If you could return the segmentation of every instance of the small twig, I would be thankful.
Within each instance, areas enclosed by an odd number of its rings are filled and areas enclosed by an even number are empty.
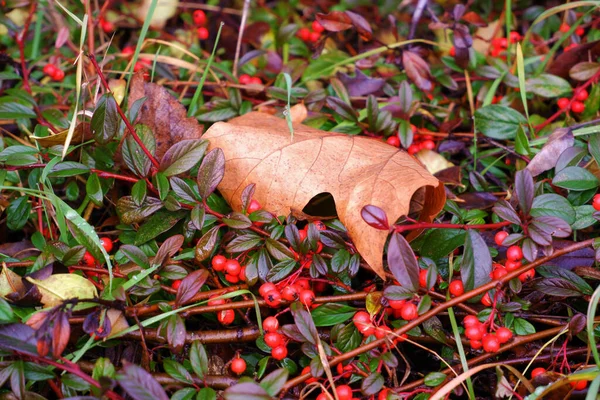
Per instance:
[[[425,9],[428,5],[428,0],[418,0],[417,6],[416,6],[411,23],[410,31],[408,39],[410,40],[414,38],[416,31],[417,26],[420,20]]]
[[[244,4],[243,7],[239,33],[237,42],[233,66],[233,76],[237,77],[237,72],[240,52],[241,50],[241,46],[245,29],[246,22],[249,10],[250,0],[244,0]]]
[[[427,229],[439,228],[444,229],[460,229],[464,230],[475,229],[479,230],[484,229],[496,229],[511,225],[513,223],[509,221],[505,221],[497,223],[473,225],[465,224],[435,223],[418,222],[414,224],[410,225],[397,225],[393,227],[394,231],[399,233],[410,230]]]

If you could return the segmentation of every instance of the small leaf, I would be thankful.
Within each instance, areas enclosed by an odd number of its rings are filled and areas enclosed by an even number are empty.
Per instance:
[[[283,368],[280,368],[275,370],[261,380],[260,385],[268,394],[272,396],[276,396],[281,390],[285,384],[288,378],[289,373],[287,369]]]
[[[175,212],[171,212],[164,210],[158,212],[150,217],[140,228],[135,236],[134,245],[139,245],[145,243],[170,229],[180,220],[184,217],[185,213],[181,211]]]
[[[108,93],[102,95],[98,101],[90,122],[91,130],[96,141],[101,144],[106,144],[111,140],[118,131],[120,122],[120,117],[117,110],[117,104],[112,94]]]
[[[191,384],[193,383],[192,378],[189,372],[182,365],[175,361],[166,358],[163,362],[163,367],[166,373],[176,380],[184,383]]]
[[[553,185],[566,189],[580,191],[591,189],[595,189],[599,184],[598,179],[590,172],[583,168],[575,166],[571,166],[563,169],[557,173],[552,181]]]
[[[414,252],[409,244],[403,236],[396,232],[393,233],[389,243],[388,250],[387,259],[390,270],[398,282],[404,287],[415,292],[419,287],[419,269]]]
[[[273,398],[260,385],[254,382],[242,382],[244,383],[239,383],[232,386],[227,389],[223,393],[225,400],[270,400]]]
[[[368,205],[363,207],[361,211],[361,215],[364,221],[368,224],[374,228],[382,230],[389,230],[389,225],[386,213],[380,208],[373,205]]]
[[[167,150],[162,159],[160,165],[160,171],[169,176],[180,174],[189,170],[201,159],[208,145],[207,140],[194,139],[196,140],[184,140],[175,144]]]
[[[208,372],[208,356],[206,351],[202,343],[198,340],[194,340],[190,349],[190,363],[194,372],[200,379],[204,379],[204,377]]]
[[[515,318],[513,325],[513,329],[517,335],[521,336],[528,335],[536,333],[535,327],[530,323],[526,320],[521,318]]]
[[[555,216],[561,218],[570,225],[575,222],[576,213],[569,201],[560,195],[551,193],[540,195],[535,197],[530,214],[532,217],[547,216]]]
[[[151,374],[147,372],[142,368],[134,364],[124,362],[123,368],[116,378],[119,383],[126,393],[135,400],[146,400],[150,399],[159,400],[169,400],[169,398],[164,390],[158,382],[153,378]]]
[[[434,387],[439,385],[443,383],[446,379],[446,375],[442,373],[438,372],[431,372],[425,376],[424,381],[425,385],[430,387]]]
[[[317,330],[313,321],[311,315],[304,307],[300,302],[295,302],[290,305],[292,315],[294,319],[296,326],[305,339],[311,343],[311,344],[316,345],[319,340]]]
[[[551,74],[542,74],[534,78],[531,78],[526,81],[526,88],[527,92],[530,92],[546,98],[553,98],[571,94],[572,88],[569,82],[562,78]]]
[[[465,290],[471,290],[487,283],[491,280],[490,275],[492,271],[492,259],[488,248],[485,242],[479,233],[475,230],[470,229],[467,233],[461,265],[460,269],[461,275]]]
[[[90,174],[86,183],[86,193],[89,198],[92,202],[98,206],[101,206],[103,201],[103,194],[99,178],[97,174],[93,173],[94,174]],[[139,182],[144,182],[143,180]]]
[[[384,385],[385,381],[381,373],[377,372],[372,373],[363,379],[361,386],[361,390],[366,396],[371,396],[379,392]]]
[[[528,216],[533,201],[534,195],[534,184],[533,179],[531,174],[528,169],[524,169],[517,172],[515,176],[515,193],[518,199],[521,210]]]
[[[116,208],[121,220],[125,224],[139,223],[159,210],[164,207],[159,199],[152,197],[146,197],[142,205],[137,205],[132,196],[126,196],[118,199]]]
[[[138,176],[144,178],[148,176],[152,164],[142,149],[135,140],[132,135],[128,135],[123,142],[122,151],[123,159],[128,168]],[[135,127],[136,132],[141,141],[153,156],[156,149],[156,143],[154,135],[150,129],[146,126],[138,123]]]
[[[353,317],[356,312],[356,308],[338,303],[326,303],[312,310],[311,313],[314,324],[318,327],[327,326],[333,326],[344,322]]]
[[[27,196],[21,196],[14,200],[10,203],[6,210],[6,222],[7,226],[10,230],[17,231],[21,230],[26,224],[31,212],[32,208],[31,204]]]
[[[212,253],[215,247],[219,228],[218,226],[212,228],[202,236],[196,245],[195,252],[195,260],[199,263],[207,259]]]
[[[520,126],[528,124],[525,117],[520,113],[508,107],[500,105],[489,105],[478,109],[475,113],[475,125],[476,129],[488,137],[501,140],[514,139]]]
[[[497,201],[492,210],[496,214],[501,218],[505,220],[513,223],[519,225],[521,224],[521,220],[511,204],[504,199]]]
[[[222,222],[229,227],[235,229],[246,229],[252,226],[252,221],[245,215],[239,212],[233,212],[222,218]]]
[[[574,136],[570,128],[559,128],[554,130],[542,148],[533,158],[525,168],[530,171],[532,176],[536,176],[556,166],[560,156],[566,149],[571,148],[574,144]]]
[[[325,30],[333,32],[338,32],[343,31],[349,29],[353,26],[351,18],[345,12],[341,11],[333,11],[327,14],[317,13],[316,15],[316,19],[322,26]]]
[[[223,179],[225,168],[225,159],[222,149],[217,148],[210,151],[204,158],[199,168],[197,178],[199,193],[202,199],[206,199],[212,193],[213,193],[217,186]]]
[[[196,270],[189,274],[182,280],[177,292],[177,295],[175,301],[175,305],[179,306],[183,305],[190,301],[200,290],[206,281],[209,276],[208,270],[203,269],[201,270]]]

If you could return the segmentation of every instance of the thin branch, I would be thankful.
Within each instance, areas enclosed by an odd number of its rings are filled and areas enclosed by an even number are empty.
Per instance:
[[[236,48],[233,66],[233,76],[237,77],[238,64],[241,48],[247,17],[249,12],[250,0],[244,0],[244,4],[243,7],[239,33]]]

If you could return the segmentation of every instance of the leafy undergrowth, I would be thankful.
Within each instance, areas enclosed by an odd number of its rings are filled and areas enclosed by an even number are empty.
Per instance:
[[[224,399],[314,398],[318,399],[579,398],[595,399],[600,387],[596,308],[600,297],[597,243],[600,130],[595,119],[600,108],[600,31],[596,1],[573,2],[550,8],[498,2],[448,3],[387,1],[353,8],[326,2],[218,2],[207,4],[150,1],[134,2],[7,1],[0,12],[0,258],[0,385],[3,398]]]

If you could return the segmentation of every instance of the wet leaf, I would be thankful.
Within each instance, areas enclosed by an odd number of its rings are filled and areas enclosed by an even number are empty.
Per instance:
[[[527,166],[528,169],[534,177],[556,166],[559,157],[566,149],[571,148],[574,144],[574,137],[572,131],[568,128],[558,128],[549,136],[548,140],[539,153],[536,154]]]
[[[393,233],[389,243],[387,256],[388,266],[390,270],[398,282],[404,287],[415,292],[419,287],[419,267],[414,253],[410,245],[403,236],[398,233]]]

